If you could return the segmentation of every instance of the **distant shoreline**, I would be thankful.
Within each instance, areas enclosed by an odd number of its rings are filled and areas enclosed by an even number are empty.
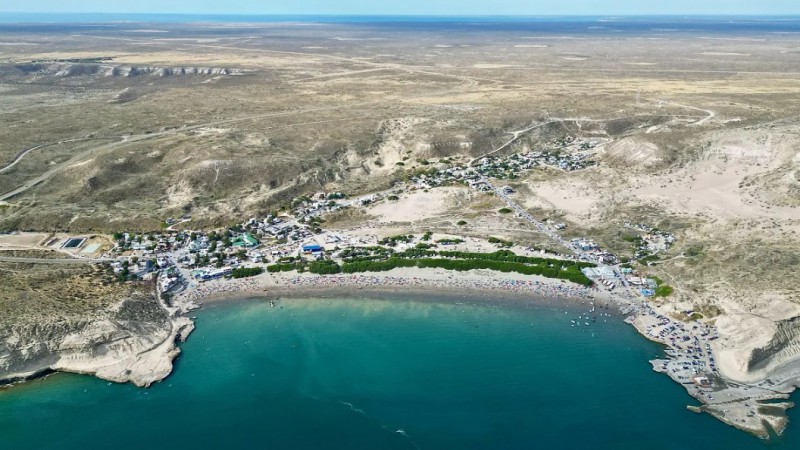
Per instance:
[[[545,15],[472,15],[344,14],[199,14],[175,13],[113,13],[93,12],[79,13],[57,12],[3,12],[0,16],[0,23],[13,24],[35,24],[102,23],[123,26],[140,23],[189,24],[216,23],[269,23],[273,24],[288,23],[353,24],[432,24],[469,25],[471,30],[478,26],[489,26],[493,24],[513,25],[530,23],[583,24],[613,19],[615,24],[689,24],[695,27],[700,24],[727,25],[726,29],[735,30],[743,28],[747,30],[762,29],[769,25],[787,27],[786,21],[800,20],[800,15],[794,14],[783,15],[769,14],[733,14],[719,15],[697,14],[690,15],[668,14],[632,15],[608,13],[604,15],[590,14],[568,15],[559,14]],[[758,23],[730,22],[739,20],[757,21]]]

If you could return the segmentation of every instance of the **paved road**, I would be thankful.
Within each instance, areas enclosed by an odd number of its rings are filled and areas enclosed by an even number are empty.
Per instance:
[[[511,199],[500,189],[496,187],[485,177],[481,177],[481,181],[491,188],[491,190],[513,210],[517,213],[517,215],[535,226],[538,230],[563,246],[583,260],[595,262],[595,259],[591,257],[588,253],[582,251],[574,247],[572,243],[563,238],[559,234],[544,223],[537,220],[526,210]]]
[[[617,267],[600,262],[592,255],[580,249],[558,234],[557,231],[551,228],[544,223],[539,221],[535,218],[526,210],[511,199],[502,190],[497,188],[485,177],[481,177],[481,180],[509,207],[516,212],[518,216],[524,219],[535,226],[537,230],[546,235],[569,250],[569,252],[577,256],[580,260],[594,263],[599,268],[607,268],[611,270],[619,281],[620,294],[625,293],[629,298],[633,298],[636,294],[634,289],[625,282]]]

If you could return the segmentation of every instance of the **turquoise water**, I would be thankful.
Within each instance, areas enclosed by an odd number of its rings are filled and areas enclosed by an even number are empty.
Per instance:
[[[658,346],[641,338],[618,318],[602,317],[592,327],[570,327],[578,312],[554,306],[504,307],[407,301],[408,300],[284,300],[275,308],[257,300],[211,308],[198,313],[197,329],[185,345],[173,376],[149,389],[107,383],[87,376],[60,374],[0,392],[0,449],[119,449],[164,448],[211,449],[609,449],[800,449],[799,434],[792,427],[780,441],[767,444],[722,424],[709,416],[690,413],[684,407],[693,400],[669,378],[652,372],[647,361],[661,352]]]

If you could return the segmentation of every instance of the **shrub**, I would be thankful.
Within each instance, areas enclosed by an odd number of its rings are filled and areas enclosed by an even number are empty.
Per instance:
[[[489,243],[497,244],[501,247],[511,247],[515,244],[513,242],[494,237],[489,237],[488,240]]]
[[[658,297],[666,297],[670,295],[674,292],[674,290],[671,286],[667,285],[659,285],[655,290],[655,296]]]
[[[580,270],[577,264],[565,267],[561,266],[555,266],[545,263],[530,265],[524,263],[491,259],[455,259],[433,258],[408,259],[397,257],[392,257],[382,261],[361,261],[345,263],[342,267],[343,273],[374,272],[388,271],[400,267],[439,268],[447,270],[464,271],[476,269],[486,269],[504,272],[514,272],[529,275],[540,275],[545,277],[562,279],[586,286],[594,284]],[[478,255],[502,257],[496,254],[474,254]],[[562,262],[558,260],[550,260],[540,259],[544,261]]]
[[[271,273],[282,272],[286,272],[290,271],[295,270],[302,272],[304,266],[300,263],[277,263],[279,264],[274,264],[267,267],[267,271]]]
[[[413,239],[413,235],[395,235],[397,236],[392,236],[384,238],[377,243],[382,245],[395,246],[399,242],[404,242],[408,243]]]
[[[329,260],[324,260],[322,261],[315,261],[311,262],[308,266],[308,271],[315,274],[335,274],[341,272],[341,268],[336,262]]]
[[[255,276],[262,274],[264,271],[264,269],[260,267],[254,267],[252,268],[237,268],[233,269],[231,274],[232,278],[243,278]]]

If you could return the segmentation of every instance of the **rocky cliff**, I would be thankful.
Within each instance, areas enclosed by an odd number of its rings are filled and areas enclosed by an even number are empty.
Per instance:
[[[192,330],[192,321],[183,317],[174,317],[160,305],[155,296],[142,295],[127,299],[104,313],[105,317],[91,320],[71,320],[19,325],[7,325],[0,329],[0,381],[9,382],[27,378],[51,371],[62,371],[91,374],[107,380],[119,382],[131,382],[140,386],[147,386],[166,377],[172,370],[172,361],[180,352],[174,343]]]
[[[242,69],[226,67],[174,66],[131,65],[98,63],[50,62],[31,62],[33,63],[18,64],[0,72],[11,73],[15,72],[19,75],[26,76],[53,76],[59,78],[83,76],[116,77],[125,77],[129,78],[143,76],[163,77],[172,76],[233,76],[245,74]]]

